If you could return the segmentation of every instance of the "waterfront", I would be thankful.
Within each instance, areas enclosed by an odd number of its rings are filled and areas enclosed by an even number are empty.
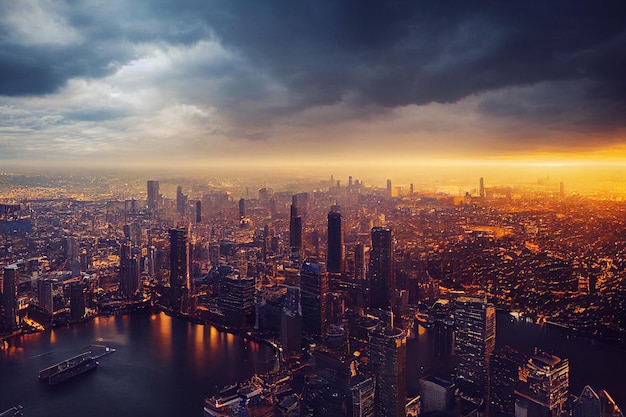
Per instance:
[[[140,415],[163,416],[201,416],[203,398],[225,385],[245,379],[252,374],[265,372],[273,366],[274,352],[270,347],[219,331],[215,327],[195,324],[160,313],[137,312],[132,314],[97,318],[89,322],[10,339],[11,348],[0,352],[0,410],[18,404],[25,406],[25,416],[133,416]],[[513,321],[508,314],[498,314],[497,345],[509,344],[526,353],[531,353],[534,345],[570,359],[570,393],[577,395],[587,383],[595,389],[607,389],[620,406],[626,403],[626,382],[620,376],[626,373],[626,352],[612,346],[602,344],[560,329]],[[407,367],[409,391],[415,393],[418,378],[433,366],[444,367],[451,363],[452,330],[419,327],[417,337],[408,343]],[[93,343],[115,347],[117,352],[102,359],[98,370],[77,377],[57,386],[49,386],[38,382],[37,377],[39,370],[68,357]]]
[[[140,415],[161,416],[202,416],[203,398],[224,385],[247,378],[254,373],[263,373],[272,367],[274,352],[270,347],[219,331],[215,327],[194,324],[160,313],[137,312],[130,315],[99,317],[89,322],[10,339],[10,349],[0,351],[0,411],[21,403],[25,416],[136,416]],[[76,354],[87,346],[95,343],[115,347],[117,352],[101,359],[98,369],[55,386],[39,383],[37,376],[41,369]]]
[[[509,345],[526,354],[532,354],[535,347],[569,360],[570,368],[570,394],[579,395],[585,385],[589,385],[597,392],[605,388],[623,410],[626,406],[626,381],[623,377],[626,373],[626,351],[615,346],[601,343],[571,331],[545,325],[541,326],[514,320],[508,313],[497,313],[496,348]],[[420,326],[416,338],[408,341],[407,370],[408,375],[422,376],[433,367],[445,368],[452,363],[452,347],[453,339],[451,329],[433,327],[426,329]],[[407,385],[414,394],[418,386],[416,378],[410,378]]]

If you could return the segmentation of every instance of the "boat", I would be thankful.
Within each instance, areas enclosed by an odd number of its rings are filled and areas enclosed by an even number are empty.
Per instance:
[[[58,363],[42,370],[39,373],[39,381],[54,385],[63,382],[73,377],[94,369],[100,364],[94,356],[92,356],[92,351],[87,351]]]
[[[23,408],[21,405],[17,405],[5,411],[0,413],[0,417],[12,417],[23,416],[22,412]]]

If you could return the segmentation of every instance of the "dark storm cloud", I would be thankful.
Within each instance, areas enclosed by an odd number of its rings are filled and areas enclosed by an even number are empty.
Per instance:
[[[266,69],[287,84],[303,106],[335,103],[348,91],[355,92],[364,100],[384,106],[393,106],[434,102],[453,102],[469,95],[504,87],[526,85],[547,81],[580,80],[593,83],[595,89],[585,92],[591,105],[601,99],[622,109],[626,100],[626,84],[622,73],[626,65],[626,32],[623,23],[626,17],[626,2],[605,3],[561,1],[539,2],[402,2],[360,1],[297,2],[277,1],[248,3],[224,2],[222,8],[229,11],[230,18],[208,20],[224,44],[239,49],[256,64]]]
[[[540,94],[516,97],[513,104],[497,102],[511,97],[491,97],[479,107],[485,113],[497,116],[524,117],[542,122],[551,121],[531,108],[549,98],[551,114],[568,114],[575,119],[585,113],[589,124],[610,122],[621,124],[626,102],[626,81],[622,74],[626,65],[626,2],[588,2],[565,0],[541,2],[491,2],[318,0],[314,2],[197,0],[112,2],[96,5],[70,0],[48,5],[63,18],[68,30],[74,31],[77,38],[67,42],[35,43],[12,36],[12,29],[6,21],[0,28],[0,95],[34,95],[54,92],[74,77],[100,77],[113,73],[118,66],[138,57],[133,45],[144,43],[159,43],[169,45],[193,45],[204,39],[216,39],[226,48],[241,56],[251,68],[244,70],[228,66],[207,68],[201,65],[180,68],[181,78],[226,78],[211,101],[223,106],[222,110],[241,119],[258,120],[322,105],[336,104],[350,95],[349,105],[376,108],[419,104],[455,102],[465,97],[499,89],[547,83],[567,83],[578,95],[560,95],[555,89],[550,97]],[[263,94],[272,94],[258,84],[273,79],[286,88],[286,99],[277,105],[263,105]],[[7,11],[10,1],[0,5],[0,14]],[[202,101],[202,91],[188,93]]]

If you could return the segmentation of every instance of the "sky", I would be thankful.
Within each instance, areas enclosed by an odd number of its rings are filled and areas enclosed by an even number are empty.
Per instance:
[[[0,167],[17,165],[190,167],[343,166],[530,163],[623,164],[626,158],[626,2],[561,0],[506,2],[323,0],[311,1],[153,0],[24,0],[0,2]]]

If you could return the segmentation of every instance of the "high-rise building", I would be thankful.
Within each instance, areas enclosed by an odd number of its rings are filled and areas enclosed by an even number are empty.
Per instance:
[[[66,250],[67,268],[72,271],[73,276],[78,276],[80,273],[80,249],[78,239],[74,236],[66,236]]]
[[[376,390],[375,415],[379,417],[405,417],[405,405],[407,392],[406,387],[406,334],[400,329],[380,325],[369,333],[369,349],[371,366],[377,377]]]
[[[302,218],[303,217],[299,216],[298,207],[292,204],[290,210],[290,227],[289,242],[292,252],[300,251],[302,247]]]
[[[281,344],[284,357],[297,356],[301,354],[302,324],[302,318],[300,310],[300,289],[296,287],[288,287],[285,302],[281,314]]]
[[[225,276],[220,282],[220,296],[218,300],[218,304],[224,315],[225,319],[225,323],[228,327],[239,329],[252,328],[255,323],[255,281],[253,277],[242,276],[235,270]]]
[[[154,180],[147,180],[147,202],[148,208],[152,213],[160,208],[160,201],[159,182]]]
[[[564,182],[560,182],[559,185],[559,196],[562,200],[565,196]]]
[[[516,410],[520,410],[522,414],[540,417],[553,417],[560,416],[568,397],[569,383],[569,364],[568,359],[562,359],[546,352],[538,351],[521,367],[516,390]]]
[[[124,295],[125,297],[130,298],[134,295],[137,290],[141,288],[141,281],[140,277],[141,273],[140,266],[140,260],[139,255],[133,253],[133,249],[130,242],[124,242],[120,248],[120,261],[119,270],[120,290]]]
[[[187,200],[188,200],[187,196],[183,194],[182,190],[182,186],[177,186],[176,201],[177,213],[181,216],[186,216],[187,212]]]
[[[573,401],[572,408],[572,417],[603,417],[600,397],[595,392],[591,387],[585,386],[580,396]]]
[[[328,292],[328,277],[316,260],[308,259],[303,264],[300,273],[301,307],[303,327],[308,331],[310,335],[321,338],[324,334],[326,326],[326,295]]]
[[[38,284],[38,303],[39,307],[48,313],[52,314],[54,311],[53,299],[54,281],[51,279],[39,279]]]
[[[388,310],[393,307],[393,301],[395,297],[395,283],[392,258],[393,254],[392,237],[392,232],[390,228],[374,227],[371,231],[372,247],[370,254],[370,263],[368,288],[369,308]]]
[[[387,197],[391,198],[392,196],[392,183],[391,179],[387,179],[386,185],[386,189]]]
[[[356,375],[350,382],[350,387],[352,402],[352,417],[375,417],[376,376],[372,374],[367,375]]]
[[[365,254],[364,247],[363,243],[359,242],[354,245],[354,277],[356,281],[361,281],[365,279]]]
[[[192,281],[190,275],[191,254],[187,228],[169,229],[170,245],[170,306],[174,312],[181,313],[189,313],[190,304],[192,293]]]
[[[328,272],[333,273],[339,273],[343,272],[344,258],[343,229],[342,231],[342,217],[340,211],[340,207],[337,205],[333,205],[328,215],[328,238],[327,242],[328,246],[327,267]]]
[[[2,295],[1,299],[2,303],[2,317],[0,317],[0,324],[3,324],[4,329],[0,329],[9,332],[16,330],[18,326],[17,309],[18,309],[17,296],[18,274],[17,266],[10,265],[4,267],[2,285]]]
[[[81,282],[73,282],[70,287],[70,314],[72,321],[79,321],[84,317],[85,313],[85,296],[84,291],[85,285]]]
[[[238,205],[239,207],[239,217],[240,219],[245,217],[246,213],[245,206],[245,199],[243,198],[242,197],[239,201]]]
[[[489,385],[490,356],[495,347],[496,325],[495,307],[490,303],[486,303],[482,299],[469,297],[460,297],[456,300],[455,311],[455,353],[458,359],[455,375],[455,383],[462,393],[472,398],[488,399]]]
[[[453,385],[451,382],[432,375],[429,375],[420,379],[419,382],[422,405],[421,411],[425,413],[437,411],[440,412],[444,412],[449,409],[454,402]]]
[[[200,223],[202,220],[202,211],[201,202],[202,201],[198,200],[195,205],[196,215],[195,217],[196,223]]]
[[[479,196],[482,198],[486,197],[485,196],[484,179],[482,176],[479,181]]]
[[[520,369],[527,360],[524,355],[509,346],[505,346],[497,352],[492,353],[490,359],[490,373],[489,377],[490,383],[489,413],[490,417],[507,417],[515,415],[515,387],[517,383]]]

